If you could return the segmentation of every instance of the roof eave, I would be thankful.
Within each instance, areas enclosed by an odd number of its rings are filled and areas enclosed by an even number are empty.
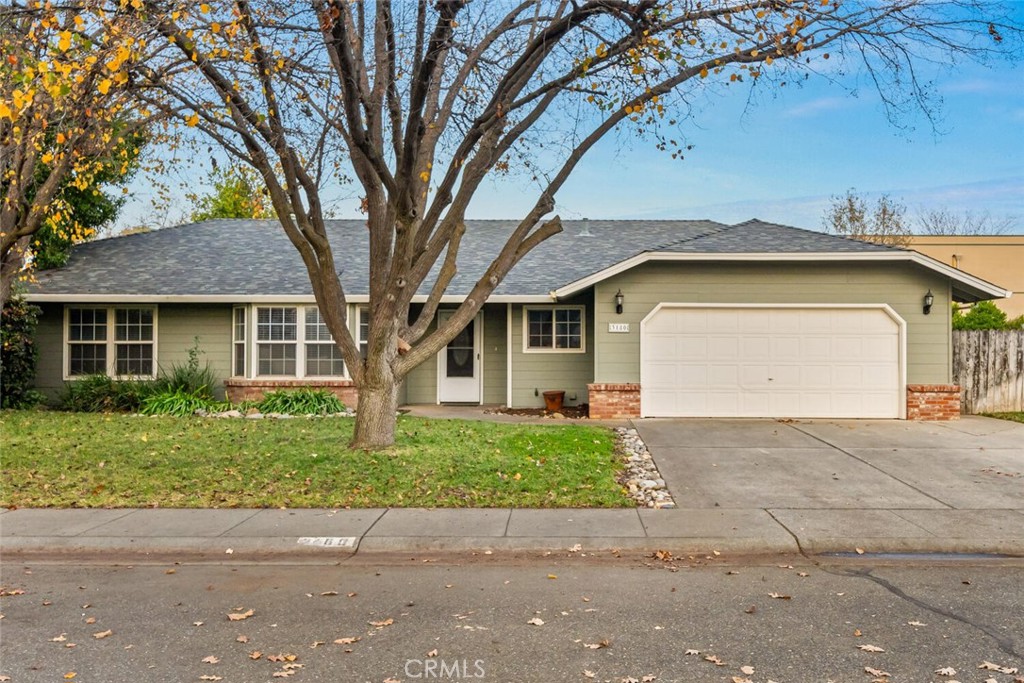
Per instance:
[[[742,261],[796,262],[829,261],[909,261],[946,276],[961,285],[959,289],[980,300],[1011,297],[1011,291],[914,251],[904,250],[853,252],[791,252],[785,253],[769,252],[705,253],[677,252],[644,252],[555,290],[552,294],[560,298],[569,297],[615,275],[650,261],[707,262]]]

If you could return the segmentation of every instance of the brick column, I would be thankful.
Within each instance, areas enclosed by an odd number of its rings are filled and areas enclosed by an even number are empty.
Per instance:
[[[594,419],[616,419],[635,418],[640,416],[640,383],[596,383],[588,384],[589,404],[589,418]]]
[[[959,419],[961,412],[961,401],[960,386],[953,384],[912,384],[907,386],[907,420],[936,421],[945,421]]]

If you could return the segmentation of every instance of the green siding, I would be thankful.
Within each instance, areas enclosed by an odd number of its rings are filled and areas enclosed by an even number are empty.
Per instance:
[[[64,307],[59,304],[39,304],[41,311],[35,337],[39,354],[35,382],[35,387],[49,398],[54,399],[59,395],[64,386],[63,373],[63,331]]]
[[[907,383],[947,383],[951,381],[950,286],[947,278],[922,268],[901,263],[733,263],[649,262],[596,284],[594,315],[597,329],[596,382],[640,382],[640,321],[660,302],[683,303],[803,303],[888,304],[907,322]],[[923,315],[922,300],[929,287],[936,298],[930,315]],[[614,295],[619,288],[625,296],[623,315],[615,314]],[[630,333],[608,333],[608,323],[630,323]]]
[[[424,362],[412,370],[407,376],[404,383],[405,397],[405,402],[409,404],[437,404],[437,359],[434,357]],[[430,324],[425,334],[429,334],[436,330],[436,317]],[[419,313],[418,309],[414,307],[412,314],[413,319]]]
[[[593,297],[591,291],[577,297],[558,302],[562,305],[584,305],[586,330],[586,353],[524,353],[523,305],[514,305],[512,320],[512,408],[544,407],[543,392],[549,390],[566,390],[565,404],[574,405],[588,402],[587,384],[593,382],[595,351],[595,329],[593,317]]]
[[[197,343],[201,353],[199,361],[201,365],[208,363],[221,380],[231,375],[232,312],[232,306],[225,304],[161,304],[158,308],[157,321],[158,363],[162,371],[169,371],[175,365],[184,365],[188,360],[188,351]],[[223,384],[218,384],[216,391],[218,397],[223,397]]]

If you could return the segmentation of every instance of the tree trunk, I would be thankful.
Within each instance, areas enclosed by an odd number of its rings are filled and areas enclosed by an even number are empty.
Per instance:
[[[23,237],[10,246],[9,250],[5,253],[0,261],[0,306],[7,302],[13,294],[14,285],[21,273],[24,263],[24,256],[29,244],[29,237]]]
[[[392,376],[386,381],[372,384],[365,383],[360,387],[354,434],[349,448],[375,450],[389,447],[394,444],[397,418],[398,396],[398,384]]]

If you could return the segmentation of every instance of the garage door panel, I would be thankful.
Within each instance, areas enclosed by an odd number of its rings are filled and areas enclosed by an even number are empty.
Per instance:
[[[900,326],[880,308],[717,308],[664,306],[642,326],[644,355],[641,372],[641,405],[644,416],[831,417],[899,417],[901,377]]]

